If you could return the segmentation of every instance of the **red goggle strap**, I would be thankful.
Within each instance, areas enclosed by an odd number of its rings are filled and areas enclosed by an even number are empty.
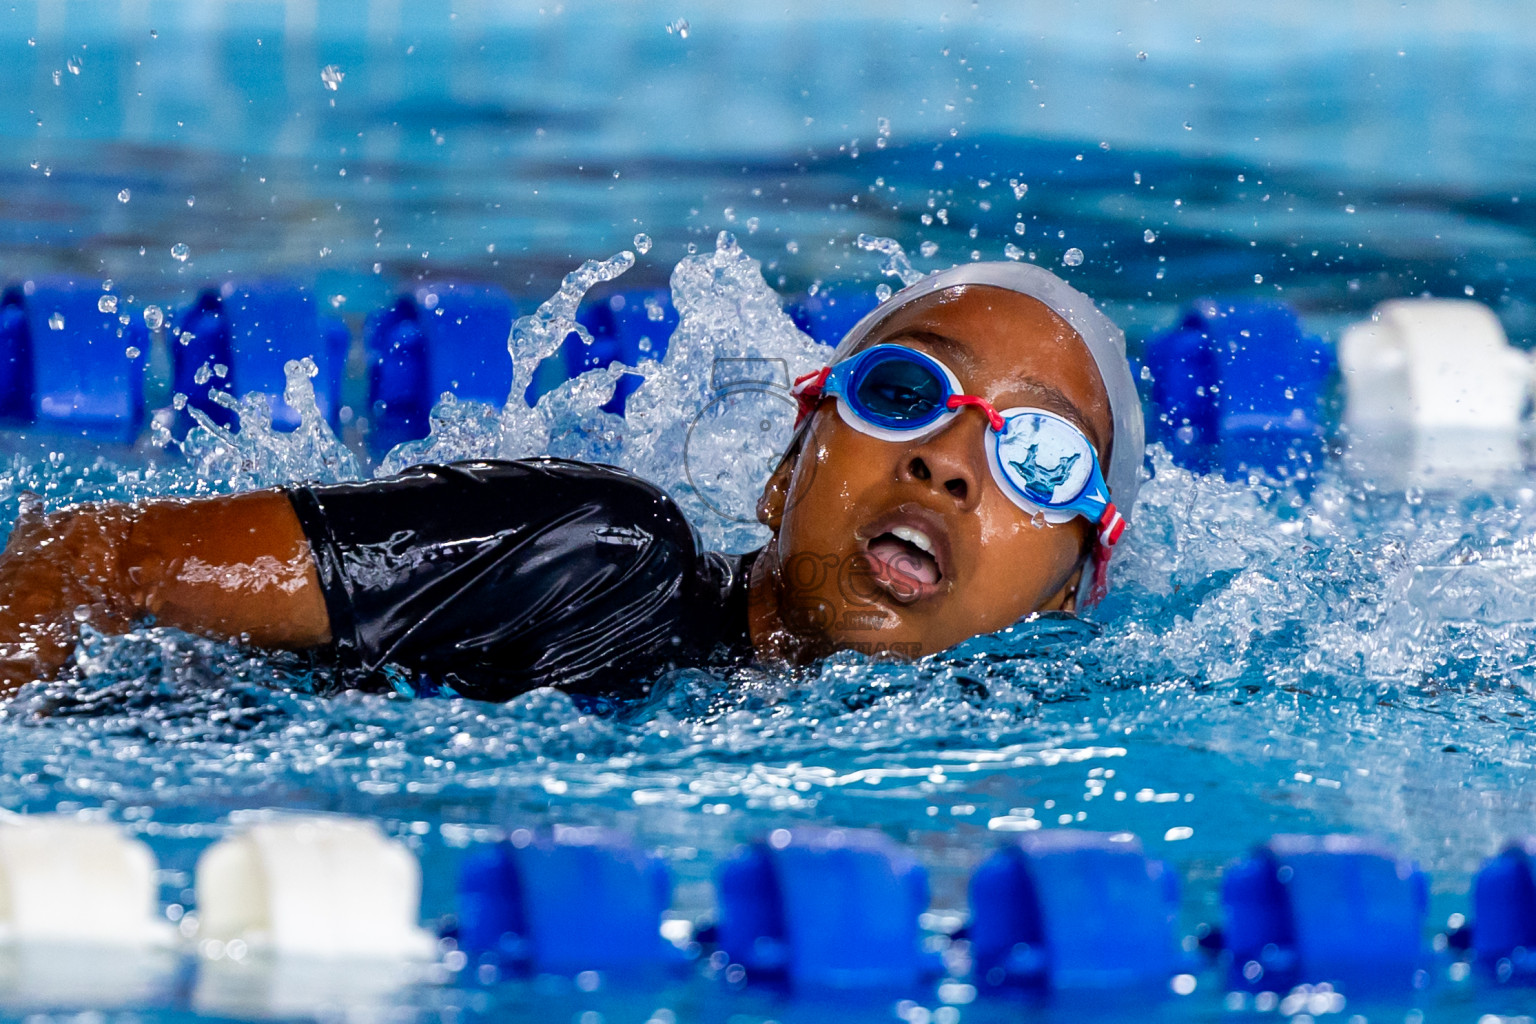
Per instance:
[[[794,426],[798,428],[803,421],[814,411],[821,397],[825,383],[831,371],[831,366],[826,366],[821,369],[796,378],[790,390],[797,401],[798,407]]]
[[[1123,534],[1126,524],[1113,503],[1109,503],[1097,523],[1098,531],[1098,542],[1094,552],[1091,584],[1089,596],[1090,602],[1096,604],[1107,595],[1107,579],[1108,565],[1115,546]]]

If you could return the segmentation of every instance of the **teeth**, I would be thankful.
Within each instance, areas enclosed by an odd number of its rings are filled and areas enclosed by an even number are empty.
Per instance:
[[[934,547],[929,537],[921,531],[907,526],[898,526],[891,530],[893,535],[916,546],[931,556],[934,554]]]

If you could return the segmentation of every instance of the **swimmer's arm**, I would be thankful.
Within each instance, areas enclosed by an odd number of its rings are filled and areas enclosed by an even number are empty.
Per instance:
[[[0,696],[30,680],[52,677],[70,656],[81,621],[107,633],[124,632],[150,616],[159,625],[276,648],[301,649],[323,645],[331,640],[330,624],[312,553],[289,499],[280,491],[262,491],[211,499],[91,504],[47,515],[24,512],[0,557]]]

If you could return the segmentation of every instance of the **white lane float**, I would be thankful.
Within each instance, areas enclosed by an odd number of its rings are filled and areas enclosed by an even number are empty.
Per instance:
[[[166,946],[175,940],[175,930],[160,913],[156,860],[147,845],[126,835],[116,824],[54,814],[0,816],[0,942],[69,944],[102,947]]]
[[[149,848],[111,823],[65,815],[0,813],[0,997],[10,1006],[131,1006],[161,998],[174,987],[177,931],[161,914],[156,860]]]
[[[203,852],[196,870],[198,941],[204,952],[228,950],[232,942],[251,952],[329,958],[419,959],[433,956],[436,939],[419,925],[421,872],[417,859],[404,845],[388,839],[374,822],[338,816],[273,814],[254,821]]]
[[[1510,345],[1500,322],[1490,309],[1474,300],[1396,299],[1377,306],[1369,319],[1349,326],[1339,339],[1338,356],[1346,397],[1344,421],[1350,444],[1346,461],[1355,471],[1391,486],[1444,485],[1483,481],[1523,466],[1522,431],[1533,388],[1532,357]]]

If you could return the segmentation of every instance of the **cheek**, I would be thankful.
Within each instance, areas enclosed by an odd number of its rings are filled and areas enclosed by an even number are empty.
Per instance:
[[[983,510],[980,534],[980,550],[988,572],[1015,582],[1010,591],[1019,594],[1021,600],[1032,601],[1049,597],[1076,567],[1082,547],[1082,537],[1076,521],[1057,525],[1047,524],[1043,518],[1032,518],[1005,497],[998,494],[996,503]]]
[[[823,413],[806,440],[806,446],[792,476],[783,532],[796,535],[813,533],[820,535],[847,534],[856,525],[848,522],[870,488],[891,477],[889,462],[893,446],[847,428],[833,413]]]

